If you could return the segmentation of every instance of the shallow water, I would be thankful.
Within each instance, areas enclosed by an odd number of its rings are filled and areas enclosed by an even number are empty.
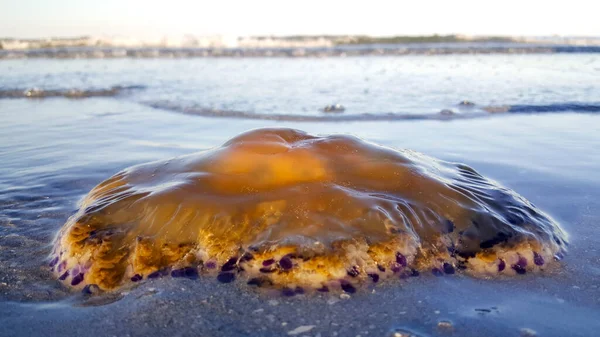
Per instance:
[[[285,116],[296,119],[347,119],[353,117],[363,120],[382,118],[392,113],[396,119],[436,117],[444,109],[452,111],[457,116],[477,115],[486,107],[520,106],[513,113],[542,112],[565,112],[564,106],[575,105],[578,112],[598,112],[600,108],[600,88],[597,83],[600,76],[600,54],[559,54],[555,55],[438,55],[429,56],[275,59],[263,58],[222,59],[214,58],[181,60],[157,59],[132,60],[128,59],[94,60],[9,60],[0,62],[0,71],[3,75],[0,90],[4,95],[33,88],[45,90],[62,90],[68,93],[68,89],[87,90],[91,92],[118,87],[132,89],[116,91],[115,96],[122,100],[193,114],[236,116],[267,119]],[[323,107],[338,103],[346,107],[343,113],[322,113]],[[476,106],[456,106],[463,100],[474,102]]]
[[[597,104],[600,91],[600,57],[588,54],[569,55],[497,55],[327,59],[60,60],[17,60],[0,62],[0,88],[93,89],[132,85],[144,87],[112,97],[23,99],[0,99],[0,302],[0,332],[1,336],[79,333],[92,329],[100,335],[142,335],[159,331],[187,335],[253,334],[284,335],[300,326],[315,326],[301,335],[383,336],[400,327],[423,335],[444,336],[453,334],[437,326],[439,320],[451,320],[455,336],[519,336],[521,328],[533,329],[541,336],[593,336],[599,327],[600,293],[596,280],[600,277],[600,173],[600,116],[593,112],[554,111],[550,114],[496,114],[475,119],[333,122],[301,122],[211,118],[151,108],[146,102],[159,100],[257,114],[320,115],[322,106],[339,102],[347,108],[343,114],[392,112],[434,114],[445,108],[471,113],[455,104],[466,98],[480,105],[510,105]],[[162,279],[144,284],[114,298],[102,298],[100,306],[72,294],[51,278],[46,262],[53,236],[75,209],[77,201],[95,185],[126,166],[212,148],[243,131],[264,126],[294,127],[313,133],[350,133],[387,146],[413,149],[438,158],[467,163],[485,175],[513,189],[555,218],[570,233],[570,251],[559,269],[538,275],[492,280],[456,275],[439,278],[427,275],[398,284],[381,285],[372,293],[361,293],[342,300],[337,294],[286,299],[253,292],[244,287],[218,284],[213,280],[182,280]]]

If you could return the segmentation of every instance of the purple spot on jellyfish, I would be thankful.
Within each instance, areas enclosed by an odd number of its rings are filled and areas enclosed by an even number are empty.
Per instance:
[[[271,265],[276,262],[275,261],[274,259],[267,259],[262,262],[262,265],[266,267]]]
[[[141,280],[142,280],[142,276],[139,274],[135,274],[135,275],[131,277],[131,281],[133,282],[137,282]]]
[[[387,269],[383,266],[378,264],[377,267],[381,272],[385,272],[386,270]]]
[[[520,256],[516,264],[512,265],[512,269],[516,271],[518,275],[519,274],[525,274],[526,272],[527,261],[524,257]]]
[[[198,272],[197,268],[191,267],[185,267],[184,269],[185,277],[192,278],[194,278],[198,276]]]
[[[349,282],[345,280],[341,280],[341,287],[344,292],[349,293],[354,293],[356,292],[356,288]]]
[[[54,267],[57,263],[59,259],[58,256],[54,258],[49,262],[49,265],[50,267]]]
[[[58,265],[57,270],[60,274],[65,268],[66,266],[66,261],[63,261]]]
[[[234,270],[236,267],[237,261],[237,257],[232,257],[221,267],[221,271],[225,272]]]
[[[402,266],[402,267],[406,267],[407,265],[407,260],[405,256],[402,253],[398,252],[396,254],[396,262]]]
[[[535,252],[534,253],[534,264],[538,266],[542,266],[544,263],[544,258],[539,253]]]
[[[179,278],[183,277],[190,278],[196,278],[198,275],[197,269],[192,267],[184,267],[184,268],[173,270],[171,272],[171,276],[175,278]]]
[[[304,294],[305,292],[303,288],[299,286],[298,285],[295,289],[295,293],[298,294]]]
[[[221,273],[217,276],[217,280],[222,283],[230,283],[234,281],[235,280],[235,276],[233,273],[225,272],[226,273]]]
[[[217,265],[216,266],[216,262],[212,261],[209,261],[205,263],[204,266],[205,267],[208,269],[215,269]]]
[[[512,269],[518,274],[524,274],[526,273],[526,269],[523,267],[517,264],[516,264],[512,266]]]
[[[84,274],[80,273],[73,277],[73,278],[70,285],[75,286],[82,282],[84,278]]]
[[[443,269],[444,273],[449,274],[453,274],[455,273],[455,269],[453,265],[449,263],[445,262],[443,265]]]
[[[292,268],[293,267],[293,263],[290,257],[288,256],[284,256],[284,257],[280,259],[279,264],[282,270],[288,270]]]
[[[71,275],[76,275],[80,273],[81,269],[79,265],[76,265],[76,266],[72,268],[70,272],[71,272]]]
[[[174,277],[179,277],[196,278],[198,275],[198,271],[196,268],[192,267],[183,267],[185,268],[177,269],[171,271],[171,276]]]
[[[506,264],[504,260],[503,259],[499,259],[498,266],[498,272],[502,272],[506,268]]]
[[[66,272],[62,274],[59,278],[59,280],[64,281],[69,275],[69,271],[66,271]]]
[[[375,284],[376,283],[379,281],[380,276],[378,274],[374,273],[368,273],[368,275],[372,280]]]
[[[182,277],[184,276],[184,272],[183,269],[174,269],[176,270],[172,270],[170,274],[172,278],[173,277],[176,278]]]

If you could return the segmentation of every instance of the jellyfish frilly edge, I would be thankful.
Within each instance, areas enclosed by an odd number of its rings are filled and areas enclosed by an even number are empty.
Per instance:
[[[63,226],[56,237],[49,264],[54,275],[68,287],[83,289],[93,286],[103,290],[111,290],[140,281],[168,275],[193,278],[213,276],[225,283],[240,279],[249,284],[282,289],[286,292],[302,292],[306,289],[325,291],[336,289],[353,293],[360,285],[375,283],[384,279],[416,276],[421,273],[452,274],[458,271],[475,276],[513,275],[544,270],[565,253],[567,236],[556,222],[519,195],[482,176],[466,165],[440,161],[412,151],[385,148],[348,135],[314,136],[294,129],[259,129],[244,133],[211,150],[128,168],[99,184],[82,201],[79,210]]]

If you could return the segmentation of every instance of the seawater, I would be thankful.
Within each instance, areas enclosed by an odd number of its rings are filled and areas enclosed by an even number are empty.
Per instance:
[[[442,110],[449,110],[457,116],[467,116],[483,112],[486,107],[507,107],[498,111],[511,111],[510,106],[520,106],[511,112],[538,112],[569,111],[569,106],[576,105],[572,110],[597,112],[600,108],[600,54],[569,54],[499,55],[448,55],[384,57],[312,58],[238,58],[162,59],[95,59],[66,60],[54,59],[8,60],[0,62],[0,98],[19,97],[36,97],[36,90],[46,91],[46,96],[69,96],[77,98],[77,91],[82,96],[112,95],[121,100],[164,109],[198,114],[247,118],[275,119],[282,114],[293,120],[342,120],[362,115],[361,120],[377,119],[393,114],[397,119],[439,116]],[[346,110],[342,113],[322,113],[323,107],[340,103]],[[456,106],[460,101],[471,101],[476,106]]]

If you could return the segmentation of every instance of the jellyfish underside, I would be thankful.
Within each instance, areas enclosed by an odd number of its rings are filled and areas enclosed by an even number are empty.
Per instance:
[[[427,270],[436,274],[453,273],[458,269],[476,276],[504,274],[510,275],[542,270],[564,251],[566,235],[554,221],[517,194],[482,176],[466,165],[444,162],[410,151],[384,148],[347,135],[320,137],[289,129],[259,129],[239,135],[221,146],[208,151],[128,168],[96,186],[84,199],[78,212],[70,218],[57,235],[50,265],[57,278],[73,288],[97,287],[104,290],[111,290],[130,283],[169,274],[176,277],[196,277],[200,274],[216,275],[221,283],[241,279],[252,285],[289,289],[327,290],[336,287],[352,293],[359,284],[373,283],[385,278],[413,276]]]

